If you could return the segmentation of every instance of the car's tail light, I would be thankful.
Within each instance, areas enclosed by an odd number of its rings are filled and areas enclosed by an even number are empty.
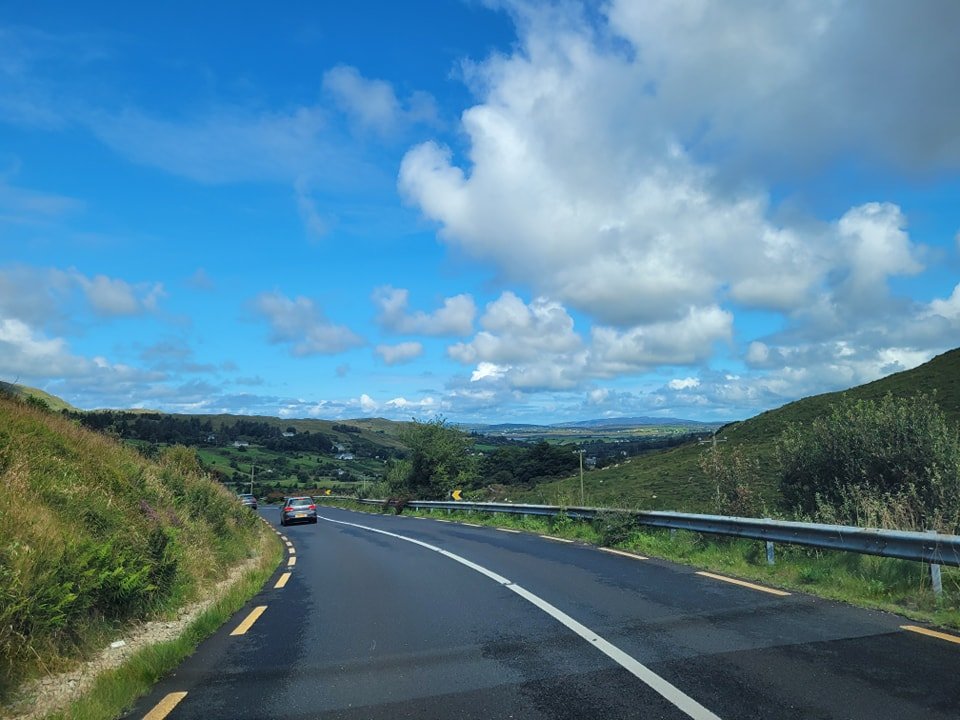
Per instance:
[[[313,510],[317,509],[315,504],[311,504],[308,509]]]
[[[292,512],[293,510],[293,508],[289,506],[283,509],[284,512]]]

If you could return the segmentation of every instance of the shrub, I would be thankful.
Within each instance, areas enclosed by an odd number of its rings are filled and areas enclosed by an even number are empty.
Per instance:
[[[960,528],[960,441],[957,430],[930,396],[920,395],[909,398],[898,398],[888,395],[877,401],[843,399],[832,407],[828,415],[815,420],[808,426],[790,425],[778,441],[777,450],[781,473],[780,486],[786,508],[800,515],[844,523],[866,524],[905,529],[937,528],[951,533]]]

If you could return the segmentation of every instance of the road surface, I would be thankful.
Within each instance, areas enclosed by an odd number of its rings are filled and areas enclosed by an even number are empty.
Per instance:
[[[957,720],[960,716],[960,643],[901,629],[911,622],[895,615],[858,609],[800,594],[774,594],[759,586],[739,585],[664,561],[608,553],[589,546],[503,530],[401,516],[381,516],[321,507],[319,524],[277,528],[290,544],[284,561],[264,590],[148,695],[125,717],[182,720],[294,718],[390,719],[521,718],[779,719],[812,718]],[[279,521],[277,509],[261,508],[261,515],[274,526]]]

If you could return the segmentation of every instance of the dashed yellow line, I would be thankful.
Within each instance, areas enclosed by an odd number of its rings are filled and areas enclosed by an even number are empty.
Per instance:
[[[174,692],[168,694],[152,709],[144,716],[143,720],[163,720],[176,706],[180,702],[187,696],[188,692]]]
[[[541,538],[547,539],[560,542],[567,543],[573,543],[574,541],[570,539],[562,538],[554,536],[546,535],[540,535]]]
[[[632,553],[616,549],[611,548],[601,547],[600,549],[601,551],[626,557],[637,560],[647,560],[647,557]]]
[[[289,572],[284,572],[280,577],[275,584],[274,589],[280,589],[284,587],[290,579],[291,573]]]
[[[956,644],[960,644],[960,637],[953,635],[932,630],[918,626],[908,625],[902,625],[901,629],[935,638]]]
[[[296,565],[296,560],[298,559],[294,556],[292,556],[288,558],[287,567],[292,567]]]
[[[237,636],[245,634],[262,614],[266,610],[267,606],[257,606],[247,616],[230,634],[232,636]]]
[[[777,589],[765,587],[737,579],[702,571],[698,571],[696,574],[706,577],[729,583],[766,593],[778,596],[789,596],[791,593]]]

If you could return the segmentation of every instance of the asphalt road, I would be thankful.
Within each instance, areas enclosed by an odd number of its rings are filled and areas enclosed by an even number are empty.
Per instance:
[[[367,718],[558,718],[770,719],[813,718],[957,720],[960,716],[960,644],[900,629],[910,622],[896,615],[862,610],[800,594],[776,595],[697,574],[694,569],[653,559],[637,560],[583,545],[468,525],[320,508],[320,523],[280,529],[294,549],[262,592],[139,703],[127,717],[142,718],[166,699],[170,719]],[[255,607],[266,607],[244,635],[231,634]],[[260,512],[273,525],[279,520],[275,509]],[[291,573],[283,588],[274,588],[285,572]]]

